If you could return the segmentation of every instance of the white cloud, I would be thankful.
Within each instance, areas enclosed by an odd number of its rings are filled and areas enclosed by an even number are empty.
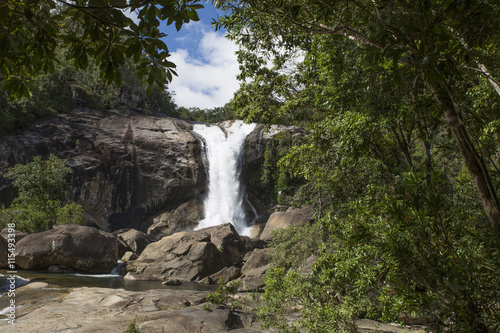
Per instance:
[[[202,36],[197,41],[188,37],[191,43],[195,43],[196,48],[187,49],[177,49],[169,59],[177,65],[178,77],[174,77],[169,86],[169,90],[175,92],[174,99],[177,105],[187,107],[211,108],[225,105],[232,98],[234,93],[239,88],[239,83],[236,77],[239,72],[236,54],[237,46],[232,42],[224,38],[223,34],[211,30],[203,24],[191,24],[186,27],[191,30],[188,36]]]

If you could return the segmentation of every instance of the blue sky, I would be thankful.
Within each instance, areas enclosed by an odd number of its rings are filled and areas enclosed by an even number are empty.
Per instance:
[[[178,65],[176,70],[178,74],[169,85],[169,89],[174,95],[174,99],[177,105],[187,107],[211,108],[225,105],[232,97],[239,85],[236,76],[239,72],[235,53],[237,46],[232,42],[226,39],[224,31],[216,31],[211,26],[212,19],[217,17],[217,12],[211,3],[203,1],[204,9],[197,10],[201,20],[197,22],[192,21],[182,26],[181,30],[177,32],[173,24],[163,30],[169,35],[164,39],[172,56],[168,59]]]

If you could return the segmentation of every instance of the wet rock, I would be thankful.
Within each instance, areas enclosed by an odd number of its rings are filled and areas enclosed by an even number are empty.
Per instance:
[[[300,128],[291,126],[283,126],[277,125],[267,126],[259,123],[252,132],[246,138],[244,146],[244,156],[243,154],[244,163],[242,171],[242,177],[248,189],[248,195],[246,199],[249,207],[247,207],[247,215],[255,218],[255,223],[259,225],[265,224],[272,212],[272,206],[271,202],[264,194],[267,190],[263,188],[261,180],[265,153],[268,143],[272,143],[277,135],[283,132],[287,132],[294,136],[299,135],[303,135],[304,130]],[[258,216],[253,215],[254,210],[258,211]],[[252,235],[255,237],[258,235]]]
[[[118,258],[118,248],[116,239],[112,234],[100,231],[91,227],[75,225],[66,225],[62,226],[57,226],[50,230],[43,232],[29,235],[23,238],[20,242],[16,244],[16,264],[23,269],[30,270],[42,270],[54,265],[59,266],[64,266],[73,270],[88,273],[110,273],[116,265]]]
[[[177,286],[182,284],[182,282],[178,279],[168,279],[165,281],[161,283],[164,285],[173,286]]]
[[[68,267],[56,265],[52,265],[47,268],[47,272],[51,273],[62,274],[67,274],[74,273],[74,271]]]
[[[17,290],[17,288],[19,288],[30,283],[29,279],[27,279],[15,274],[5,274],[7,275],[0,274],[0,294],[6,292],[13,290]]]

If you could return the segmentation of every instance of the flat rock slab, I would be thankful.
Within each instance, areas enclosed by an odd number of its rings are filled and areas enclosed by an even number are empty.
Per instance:
[[[0,333],[45,333],[49,332],[94,333],[126,333],[133,321],[141,332],[156,333],[192,333],[196,332],[207,333],[230,332],[241,333],[278,332],[273,329],[262,330],[254,314],[240,311],[231,311],[227,308],[212,308],[212,312],[204,310],[206,292],[186,290],[171,290],[159,289],[140,292],[105,288],[77,288],[73,289],[49,288],[44,283],[32,283],[31,287],[26,286],[18,289],[16,293],[16,324],[12,325],[3,320],[0,321]],[[424,332],[423,328],[415,327],[403,327],[393,324],[383,324],[370,320],[364,319],[356,322],[361,332]],[[0,299],[0,309],[5,308],[9,300],[5,293]]]
[[[16,305],[18,306],[15,325],[8,324],[6,321],[0,320],[0,333],[27,333],[67,332],[84,333],[92,332],[113,333],[120,333],[127,332],[131,324],[135,321],[137,327],[141,332],[156,333],[192,333],[196,332],[211,333],[231,331],[240,332],[276,332],[272,330],[259,330],[259,323],[247,322],[242,328],[240,316],[234,314],[227,308],[214,308],[211,312],[203,309],[207,292],[187,290],[171,290],[159,289],[144,291],[128,291],[121,289],[97,288],[77,288],[73,289],[55,288],[47,288],[46,284],[34,283],[32,288],[26,287],[20,288],[16,294]],[[6,308],[10,299],[4,294],[0,299],[0,309]]]

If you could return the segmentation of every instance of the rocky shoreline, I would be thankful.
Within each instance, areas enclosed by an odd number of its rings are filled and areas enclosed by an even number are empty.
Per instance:
[[[276,329],[263,329],[255,313],[255,297],[247,293],[239,293],[233,296],[238,302],[239,308],[222,305],[216,306],[207,302],[207,292],[184,289],[153,289],[145,291],[129,291],[121,289],[100,288],[96,287],[62,288],[49,285],[43,282],[34,282],[17,289],[16,296],[19,300],[19,307],[16,311],[15,325],[11,325],[4,319],[0,321],[0,331],[7,333],[18,333],[25,332],[36,333],[59,332],[85,333],[89,332],[102,333],[120,333],[129,332],[132,326],[141,332],[154,333],[191,333],[195,332],[212,333],[224,332],[255,333],[263,332],[278,333]],[[424,332],[423,327],[404,327],[394,324],[382,324],[373,320],[361,319],[356,322],[360,332]],[[298,314],[290,314],[292,319]]]
[[[265,273],[269,266],[270,254],[266,246],[271,230],[262,233],[267,240],[239,236],[230,223],[190,232],[179,232],[152,242],[144,233],[131,229],[113,234],[90,227],[73,225],[59,226],[46,232],[29,235],[20,234],[16,246],[16,262],[22,269],[38,269],[55,273],[82,272],[109,272],[111,266],[108,262],[115,262],[120,256],[125,261],[121,269],[125,281],[147,280],[158,284],[150,289],[142,291],[96,287],[63,287],[36,280],[15,290],[16,306],[15,326],[8,323],[5,311],[0,321],[0,331],[5,332],[108,332],[128,332],[131,327],[147,333],[164,332],[172,333],[193,332],[278,332],[273,329],[262,329],[254,310],[259,293],[263,290]],[[234,302],[222,302],[218,306],[209,302],[206,297],[212,289],[207,286],[219,281],[238,281],[239,293],[229,297]],[[306,223],[310,218],[310,208],[305,208],[276,213],[270,219],[269,228],[281,228],[291,223],[295,224]],[[360,332],[404,332],[398,325],[383,324],[364,319],[357,322]],[[9,299],[5,291],[0,298],[0,311],[8,306]],[[206,291],[194,290],[187,281],[195,282],[199,286],[207,285]],[[178,286],[160,289],[161,283]],[[290,314],[292,319],[298,314]]]

